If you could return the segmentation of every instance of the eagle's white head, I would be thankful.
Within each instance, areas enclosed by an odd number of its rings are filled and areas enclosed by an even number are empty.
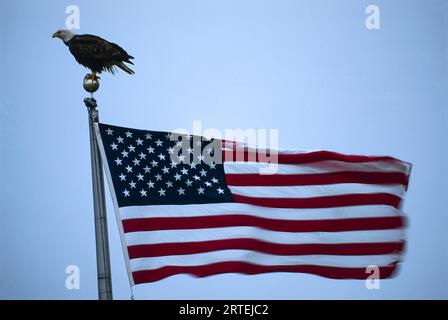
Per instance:
[[[60,29],[51,36],[54,38],[59,38],[65,43],[66,43],[72,39],[75,35],[71,30],[65,29]]]

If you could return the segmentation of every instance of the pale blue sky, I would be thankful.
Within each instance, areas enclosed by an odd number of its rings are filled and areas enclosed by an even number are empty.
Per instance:
[[[136,299],[271,299],[348,298],[369,299],[448,298],[447,184],[447,143],[448,1],[436,0],[340,0],[251,0],[39,1],[0,1],[0,214],[0,298],[20,298],[93,299],[97,298],[95,254],[87,116],[82,100],[87,96],[81,86],[86,70],[77,64],[64,45],[50,35],[65,24],[67,4],[77,4],[81,10],[81,33],[94,33],[120,44],[135,57],[135,77],[120,72],[117,76],[103,74],[100,91],[96,95],[100,108],[100,117],[106,123],[154,130],[191,129],[193,120],[201,120],[204,127],[225,128],[278,128],[281,148],[327,149],[344,153],[390,155],[414,163],[411,181],[404,208],[409,216],[408,247],[400,272],[395,279],[381,282],[381,290],[366,290],[363,281],[337,281],[304,274],[222,275],[199,279],[186,275],[175,276],[159,282],[135,287]],[[110,199],[107,193],[114,297],[129,299],[127,276]],[[381,11],[381,30],[370,31],[364,27],[365,9],[368,4],[377,4]],[[72,264],[79,265],[81,272],[81,290],[65,289],[65,267]]]

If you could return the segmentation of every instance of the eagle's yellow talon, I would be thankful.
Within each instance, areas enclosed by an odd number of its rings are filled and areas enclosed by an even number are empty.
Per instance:
[[[86,77],[85,75],[84,80],[99,81],[97,80],[102,79],[98,76],[97,76],[95,72],[94,72],[90,74],[86,74]]]

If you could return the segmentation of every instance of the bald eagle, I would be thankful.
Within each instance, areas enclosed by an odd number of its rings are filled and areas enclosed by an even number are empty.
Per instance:
[[[69,30],[61,29],[53,34],[53,38],[60,38],[68,48],[78,63],[91,70],[93,74],[85,76],[95,81],[98,77],[95,75],[105,71],[115,74],[115,66],[123,70],[129,74],[134,74],[134,71],[124,64],[124,62],[132,64],[134,63],[129,59],[134,59],[134,57],[130,56],[126,51],[116,44],[97,36],[88,34],[78,35]]]

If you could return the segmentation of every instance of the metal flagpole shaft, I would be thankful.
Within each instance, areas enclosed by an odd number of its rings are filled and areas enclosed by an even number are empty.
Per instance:
[[[98,289],[99,300],[113,300],[112,289],[110,260],[108,236],[107,219],[105,201],[104,183],[102,165],[95,132],[94,124],[99,122],[96,100],[93,98],[87,98],[83,101],[88,109],[89,122],[90,140],[92,177],[94,213],[97,261]]]

